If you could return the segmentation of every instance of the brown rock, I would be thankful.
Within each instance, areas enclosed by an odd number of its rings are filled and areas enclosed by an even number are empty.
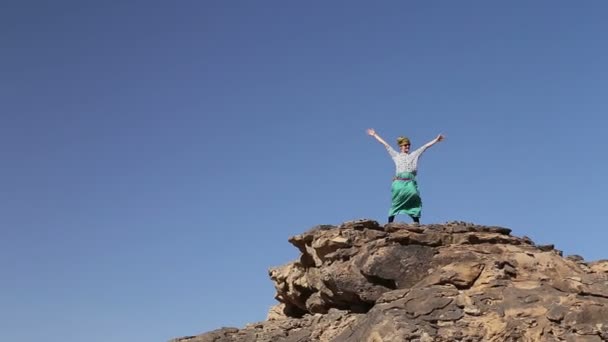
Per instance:
[[[511,229],[456,221],[448,223],[419,226],[394,222],[381,227],[375,220],[360,219],[337,225],[320,225],[288,239],[301,253],[299,260],[268,270],[275,287],[278,304],[269,310],[266,321],[248,325],[242,329],[223,328],[200,335],[174,339],[173,342],[334,341],[469,341],[608,341],[608,260],[587,263],[579,256],[562,257],[553,245],[536,246],[530,238],[510,236]]]

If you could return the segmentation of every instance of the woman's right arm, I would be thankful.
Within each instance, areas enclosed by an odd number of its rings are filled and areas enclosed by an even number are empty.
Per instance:
[[[373,137],[379,142],[384,145],[386,149],[390,156],[394,159],[398,154],[388,143],[377,134],[373,128],[371,128],[367,130],[368,135],[372,136]]]
[[[387,142],[382,139],[375,131],[373,128],[369,128],[371,129],[367,129],[367,134],[375,138],[375,139],[386,147],[390,147]]]

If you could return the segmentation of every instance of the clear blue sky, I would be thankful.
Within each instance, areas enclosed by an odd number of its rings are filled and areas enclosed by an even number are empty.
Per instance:
[[[539,243],[554,243],[567,254],[579,254],[590,260],[607,258],[606,197],[608,193],[606,147],[608,71],[607,57],[608,5],[605,1],[490,1],[396,1],[374,2],[340,1],[4,1],[0,7],[0,156],[2,161],[0,207],[0,341],[120,342],[125,341],[155,341],[263,320],[269,307],[275,303],[267,268],[297,259],[298,251],[287,243],[288,237],[318,224],[334,224],[365,217],[385,222],[390,200],[390,180],[395,168],[386,151],[363,131],[372,126],[391,144],[398,135],[409,135],[415,148],[443,132],[447,139],[426,152],[420,163],[419,182],[424,204],[422,222],[435,223],[457,220],[510,227],[516,235],[527,235]]]

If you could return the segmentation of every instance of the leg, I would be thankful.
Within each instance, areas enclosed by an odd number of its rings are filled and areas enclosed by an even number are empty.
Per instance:
[[[420,218],[418,217],[413,217],[413,221],[416,223],[420,223]]]
[[[395,216],[393,215],[394,216],[389,216],[388,219],[388,223],[390,223],[394,221]]]

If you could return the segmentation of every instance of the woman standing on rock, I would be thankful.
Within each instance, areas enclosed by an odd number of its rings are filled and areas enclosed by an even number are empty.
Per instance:
[[[419,223],[421,212],[422,203],[418,189],[416,179],[418,159],[424,151],[438,142],[442,141],[445,138],[440,134],[434,139],[411,153],[409,153],[410,149],[410,142],[408,138],[403,136],[397,138],[397,143],[400,149],[400,152],[395,151],[392,147],[377,134],[373,128],[367,130],[368,134],[384,145],[394,162],[396,167],[396,173],[392,183],[392,205],[389,212],[388,219],[388,223],[393,222],[396,214],[408,214],[417,223]]]

